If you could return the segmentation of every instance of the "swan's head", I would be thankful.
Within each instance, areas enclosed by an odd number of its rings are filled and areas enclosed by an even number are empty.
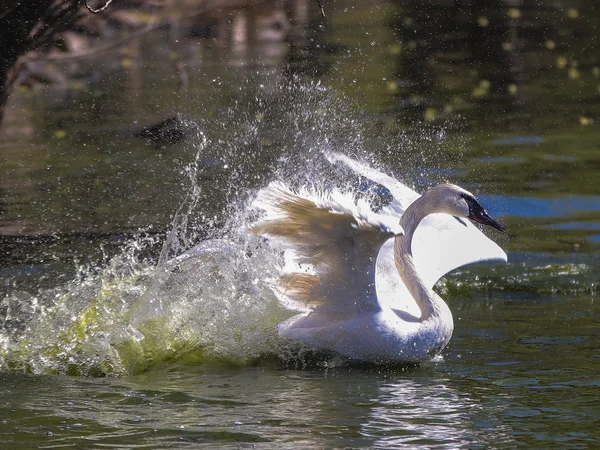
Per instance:
[[[449,214],[459,218],[468,218],[482,224],[490,226],[500,231],[505,231],[504,227],[494,220],[489,215],[473,194],[458,186],[451,184],[443,184],[435,187],[426,192],[425,196],[427,196],[429,201],[432,212],[439,212]]]

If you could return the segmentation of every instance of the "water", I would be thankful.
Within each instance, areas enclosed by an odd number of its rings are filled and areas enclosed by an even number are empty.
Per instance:
[[[284,43],[266,27],[245,42],[229,39],[236,23],[260,23],[261,11],[238,12],[224,20],[214,39],[182,38],[176,44],[165,35],[151,34],[109,58],[61,63],[62,68],[78,75],[69,87],[17,93],[10,99],[3,128],[0,186],[0,380],[0,441],[2,448],[48,447],[239,448],[425,447],[438,448],[594,448],[600,440],[595,421],[600,412],[598,367],[600,204],[598,193],[598,105],[597,14],[591,2],[562,2],[520,9],[497,2],[459,7],[417,2],[326,5],[327,17],[321,19],[314,4],[300,2],[289,12],[290,38]],[[509,254],[509,264],[461,268],[436,286],[455,315],[455,333],[442,358],[418,367],[380,367],[341,364],[334,355],[316,355],[276,337],[275,324],[287,317],[266,285],[281,258],[246,231],[255,214],[249,205],[255,190],[272,179],[340,186],[361,191],[361,181],[327,163],[321,151],[345,152],[420,189],[442,181],[456,182],[477,194],[490,212],[507,226],[506,236],[492,235]],[[148,144],[134,133],[177,113],[187,125],[187,138],[173,144]],[[190,82],[186,92],[179,90],[179,77],[164,60],[176,45],[187,65]],[[194,258],[173,262],[173,258],[197,244],[200,250]]]

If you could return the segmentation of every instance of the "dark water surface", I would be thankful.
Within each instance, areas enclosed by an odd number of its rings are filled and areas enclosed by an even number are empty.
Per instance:
[[[9,101],[0,146],[0,448],[369,448],[597,448],[600,444],[600,309],[597,290],[600,277],[600,92],[599,13],[592,0],[526,3],[506,2],[324,2],[327,18],[320,17],[315,2],[265,3],[264,7],[226,11],[213,17],[211,26],[150,33],[118,50],[92,58],[53,62],[71,75],[69,86],[16,92]],[[359,190],[346,175],[334,171],[320,154],[327,150],[346,152],[421,189],[444,180],[457,183],[477,194],[492,215],[500,217],[508,232],[491,236],[508,252],[509,264],[458,269],[436,287],[455,317],[455,333],[441,359],[413,368],[340,365],[336,358],[315,362],[278,341],[273,327],[282,317],[265,282],[279,261],[242,233],[252,216],[246,204],[255,189],[278,177],[294,183],[341,184]],[[174,142],[137,138],[137,131],[178,114],[182,138]],[[203,241],[203,257],[175,268],[166,260]],[[171,60],[178,53],[190,82],[185,90]]]

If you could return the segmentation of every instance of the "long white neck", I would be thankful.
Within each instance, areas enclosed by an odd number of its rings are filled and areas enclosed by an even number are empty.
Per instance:
[[[439,210],[436,199],[426,193],[408,207],[400,219],[400,224],[403,228],[406,234],[395,237],[394,248],[394,254],[395,264],[400,276],[417,304],[421,312],[421,317],[418,319],[422,322],[430,319],[440,317],[441,313],[440,299],[428,288],[420,276],[416,268],[413,257],[411,245],[414,233],[418,225],[424,217]]]

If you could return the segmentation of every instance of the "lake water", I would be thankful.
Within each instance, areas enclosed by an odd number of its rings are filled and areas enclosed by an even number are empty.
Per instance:
[[[516,7],[517,2],[343,2],[325,3],[326,18],[320,16],[316,2],[267,3],[254,8],[227,9],[200,22],[182,18],[181,28],[151,32],[118,49],[89,58],[58,60],[51,63],[70,75],[67,85],[34,90],[18,89],[10,99],[2,129],[0,183],[0,447],[5,448],[485,448],[597,448],[600,444],[600,332],[598,285],[600,278],[600,91],[599,14],[592,0],[539,2]],[[417,367],[366,366],[311,352],[276,337],[275,324],[287,317],[265,283],[281,260],[246,231],[254,213],[248,205],[257,189],[275,178],[295,184],[336,185],[365,194],[358,180],[327,163],[322,152],[342,151],[421,190],[445,180],[472,190],[508,233],[491,235],[508,253],[509,263],[460,268],[435,287],[452,308],[456,330],[442,357]],[[135,136],[142,129],[177,115],[177,142]],[[172,259],[195,245],[199,256],[176,264]]]

